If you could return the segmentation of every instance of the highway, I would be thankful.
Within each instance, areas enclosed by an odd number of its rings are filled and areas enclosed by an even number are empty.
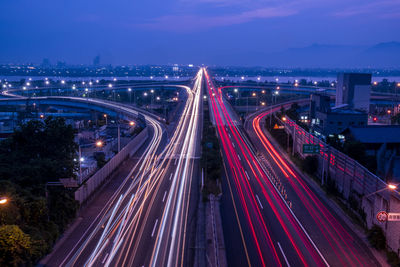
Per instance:
[[[156,134],[153,141],[121,186],[116,192],[86,232],[64,258],[59,266],[183,266],[185,261],[187,236],[186,237],[192,178],[198,171],[198,161],[200,149],[199,141],[201,98],[201,89],[202,71],[200,71],[196,78],[193,89],[185,86],[188,96],[174,133],[163,150],[158,153],[161,136]]]
[[[231,248],[244,251],[242,256],[228,254],[228,258],[235,258],[229,263],[241,262],[241,265],[256,266],[374,266],[380,265],[366,246],[329,207],[307,184],[282,155],[282,151],[278,152],[264,134],[265,116],[270,113],[271,109],[265,110],[261,113],[250,118],[250,123],[246,124],[251,143],[239,124],[235,120],[235,115],[220,88],[215,87],[209,75],[206,73],[209,96],[223,152],[226,172],[226,187],[233,203],[234,215],[229,217],[235,219],[239,230],[236,239],[230,237],[236,244]],[[273,107],[272,112],[280,110],[280,105]],[[229,212],[224,212],[225,216],[229,216]],[[242,245],[237,245],[240,240]]]
[[[302,224],[313,240],[330,266],[378,266],[379,264],[366,246],[336,212],[328,205],[327,201],[332,201],[323,196],[324,193],[308,180],[291,164],[286,155],[266,133],[265,122],[265,117],[280,110],[281,105],[277,105],[272,108],[257,113],[249,117],[245,126],[252,142],[264,159],[263,162],[268,170],[274,175],[285,190],[289,200],[293,205],[292,210]],[[292,103],[285,103],[285,108],[289,107]]]
[[[187,245],[189,240],[188,229],[195,205],[189,206],[199,194],[190,192],[197,188],[199,174],[202,104],[202,81],[203,73],[200,69],[194,80],[193,88],[181,85],[173,86],[183,88],[187,96],[186,101],[176,121],[176,126],[171,137],[166,136],[158,117],[151,114],[123,104],[95,99],[86,99],[75,97],[42,97],[29,99],[47,101],[55,100],[92,105],[97,105],[132,116],[142,113],[151,129],[152,136],[147,146],[126,177],[108,200],[102,209],[88,225],[82,234],[76,238],[70,247],[62,246],[48,262],[46,266],[186,266],[189,261]],[[11,92],[7,92],[9,97],[17,97],[13,99],[4,99],[3,102],[10,101],[26,101],[26,98],[18,97]]]
[[[299,222],[272,181],[273,178],[260,164],[234,116],[232,109],[228,107],[227,102],[223,97],[221,90],[216,87],[205,69],[205,75],[211,109],[221,144],[225,167],[226,177],[226,182],[228,190],[225,194],[229,194],[233,205],[234,213],[233,220],[237,225],[239,236],[233,246],[237,255],[242,250],[243,256],[228,255],[228,263],[232,264],[240,262],[240,265],[257,266],[324,266],[328,264],[304,228]]]

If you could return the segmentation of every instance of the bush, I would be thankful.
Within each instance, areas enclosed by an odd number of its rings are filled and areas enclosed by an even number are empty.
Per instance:
[[[4,225],[0,227],[0,265],[5,266],[18,266],[22,264],[27,262],[31,256],[32,250],[30,237],[23,232],[17,225]]]
[[[382,229],[382,228],[377,225],[374,225],[370,230],[369,228],[368,233],[367,237],[371,245],[372,246],[377,249],[380,250],[382,250],[386,248],[386,238]]]
[[[396,267],[400,266],[400,260],[398,256],[395,252],[391,251],[386,253],[387,259],[387,261],[391,266]]]

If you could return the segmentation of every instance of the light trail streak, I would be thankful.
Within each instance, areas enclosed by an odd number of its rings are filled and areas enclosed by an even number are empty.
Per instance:
[[[264,194],[276,216],[283,228],[287,236],[298,255],[304,265],[307,265],[301,252],[297,246],[283,220],[281,215],[275,207],[273,202],[266,191],[259,177],[258,172],[265,180],[269,180],[266,176],[263,170],[259,165],[258,161],[254,157],[252,153],[245,144],[247,143],[242,138],[223,103],[221,89],[215,90],[211,83],[207,74],[205,75],[208,80],[210,98],[213,105],[214,115],[216,117],[216,122],[218,129],[223,129],[220,133],[220,138],[224,146],[224,139],[228,139],[225,132],[227,127],[220,127],[219,123],[225,125],[227,125],[233,134],[234,138],[246,160],[252,172],[260,186]],[[306,246],[308,251],[318,265],[326,265],[321,254],[317,255],[315,254],[312,240],[308,238],[308,234],[303,232],[303,228],[299,226],[298,222],[291,215],[286,209],[289,209],[284,204],[281,198],[276,193],[273,188],[271,191],[276,202],[278,202],[281,209],[289,220],[291,227],[293,227],[298,235]],[[254,194],[251,189],[250,185],[247,180],[244,184],[245,186],[250,193],[249,198],[254,200]],[[234,169],[233,173],[235,174],[235,166],[241,164],[237,161],[229,164],[233,170]],[[221,123],[222,119],[218,119],[220,109],[224,115],[225,123]],[[234,150],[228,148],[226,154],[229,162],[230,161],[229,156]],[[214,108],[214,103],[213,98],[217,99],[220,105]],[[240,183],[236,183],[239,194],[241,194]],[[263,221],[262,213],[258,210],[257,210],[258,214]],[[247,209],[244,201],[241,201],[245,208],[245,213]],[[253,236],[258,247],[257,236]],[[263,222],[265,232],[269,233]],[[240,168],[236,171],[240,172],[244,168]],[[276,251],[274,246],[272,246],[275,254],[276,256]],[[257,199],[262,207],[261,203],[257,195]],[[250,159],[245,156],[250,154]],[[251,227],[253,227],[251,221],[249,223]],[[256,169],[251,166],[254,164]],[[245,176],[248,177],[247,171]],[[262,255],[260,255],[261,259],[262,261]]]
[[[253,119],[253,128],[265,149],[281,171],[285,170],[291,174],[290,176],[286,174],[288,181],[303,204],[320,231],[336,256],[336,258],[342,266],[369,265],[363,259],[358,257],[355,251],[357,248],[354,243],[353,238],[344,228],[313,192],[280,155],[270,142],[267,139],[264,133],[261,129],[260,122],[265,116],[270,115],[271,111],[267,111],[265,111]],[[274,108],[271,112],[275,112],[279,108]]]

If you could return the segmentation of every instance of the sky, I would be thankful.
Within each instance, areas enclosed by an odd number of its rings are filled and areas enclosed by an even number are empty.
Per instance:
[[[95,55],[100,55],[101,63],[118,65],[131,64],[174,64],[241,65],[258,65],[268,62],[268,55],[294,48],[308,47],[316,44],[329,45],[359,46],[366,47],[385,42],[400,42],[400,0],[394,0],[35,0],[1,0],[0,5],[0,63],[39,63],[46,57],[52,62],[65,61],[70,64],[91,64]]]

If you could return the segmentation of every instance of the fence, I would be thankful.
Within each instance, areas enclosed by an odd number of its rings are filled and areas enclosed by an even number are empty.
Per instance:
[[[328,177],[334,181],[337,189],[344,199],[348,201],[351,199],[357,201],[358,205],[365,213],[366,228],[370,228],[375,224],[379,225],[384,231],[386,235],[388,247],[394,251],[399,255],[400,251],[400,222],[394,221],[390,221],[382,222],[378,221],[376,216],[378,212],[385,211],[388,213],[400,213],[400,194],[396,191],[384,190],[388,187],[386,183],[359,163],[345,154],[328,145],[296,124],[296,123],[288,118],[282,122],[285,126],[286,132],[292,136],[293,142],[293,151],[304,158],[308,154],[303,154],[303,144],[310,144],[319,146],[318,161],[318,175],[323,185],[326,182]]]
[[[75,198],[80,204],[86,201],[92,194],[110,175],[127,157],[132,155],[143,145],[146,140],[148,136],[148,127],[146,127],[131,141],[118,153],[106,164],[92,176],[83,183],[75,192]]]

